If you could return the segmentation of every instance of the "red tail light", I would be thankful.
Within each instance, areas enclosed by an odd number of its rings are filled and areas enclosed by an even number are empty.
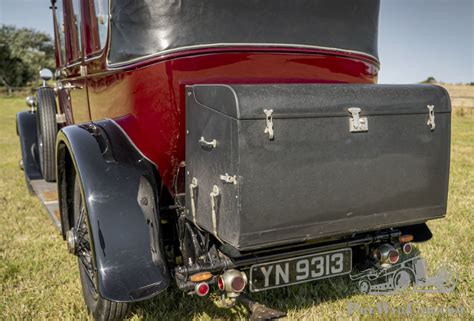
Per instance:
[[[203,282],[196,284],[195,288],[195,292],[198,296],[202,297],[207,295],[209,292],[209,286],[206,282]]]
[[[410,254],[412,252],[412,248],[413,249],[411,244],[409,243],[407,243],[403,245],[402,249],[405,254]]]
[[[399,258],[399,254],[398,250],[392,250],[391,252],[390,250],[389,257],[389,262],[392,264],[396,264],[398,262]]]
[[[218,287],[220,291],[224,291],[225,289],[224,281],[222,277],[220,276],[219,276],[217,281]]]

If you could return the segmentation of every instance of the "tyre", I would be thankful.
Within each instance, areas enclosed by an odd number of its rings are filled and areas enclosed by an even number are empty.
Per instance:
[[[92,239],[86,208],[83,201],[83,197],[80,186],[80,182],[76,174],[74,190],[74,215],[76,242],[76,249],[81,284],[82,286],[84,300],[89,312],[95,320],[105,321],[114,320],[121,320],[125,318],[129,311],[129,304],[123,303],[115,302],[102,298],[98,292],[97,270],[95,257],[91,247]]]
[[[53,182],[56,178],[55,142],[57,132],[56,111],[56,103],[54,89],[47,87],[40,87],[37,93],[38,97],[37,118],[37,125],[38,149],[40,169],[44,179],[48,182]]]

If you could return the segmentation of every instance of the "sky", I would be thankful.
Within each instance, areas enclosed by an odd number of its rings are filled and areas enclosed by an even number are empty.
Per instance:
[[[379,83],[415,83],[432,76],[441,81],[453,83],[461,83],[474,82],[474,0],[381,0],[381,6],[379,24],[379,56],[381,63],[381,69],[379,75]],[[29,27],[52,34],[52,21],[48,0],[0,0],[0,24],[10,24],[22,27]]]

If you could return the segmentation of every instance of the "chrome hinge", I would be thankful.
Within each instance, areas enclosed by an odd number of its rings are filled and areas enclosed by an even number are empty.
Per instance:
[[[264,131],[265,134],[268,134],[269,141],[274,139],[274,134],[273,121],[272,117],[273,109],[265,109],[263,110],[266,116],[266,127]]]
[[[213,232],[214,236],[219,239],[217,233],[217,208],[218,204],[217,198],[219,197],[220,193],[220,192],[219,188],[215,185],[214,184],[212,192],[210,193],[211,203],[211,212],[212,216]]]
[[[66,90],[71,91],[77,89],[83,89],[83,87],[79,85],[72,85],[71,83],[67,82],[59,82],[57,86],[57,90]]]
[[[227,173],[224,174],[226,175],[220,175],[220,179],[226,183],[232,184],[236,185],[237,183],[237,179],[236,175],[232,176],[231,176]]]
[[[434,105],[427,105],[428,111],[428,119],[427,124],[430,128],[432,132],[434,130],[436,126],[435,122]]]
[[[360,115],[361,109],[357,107],[350,107],[352,108],[348,108],[348,112],[351,113],[351,117],[349,121],[350,132],[363,132],[368,131],[368,121],[367,117],[360,117]]]
[[[198,186],[198,182],[197,178],[193,177],[190,185],[189,186],[190,190],[191,206],[191,210],[194,224],[197,226],[196,213],[196,195],[195,190],[196,190]]]
[[[56,122],[60,124],[66,123],[66,117],[64,113],[60,113],[62,114],[56,114]]]
[[[81,65],[80,68],[80,73],[81,77],[86,77],[87,75],[87,66],[83,65]]]

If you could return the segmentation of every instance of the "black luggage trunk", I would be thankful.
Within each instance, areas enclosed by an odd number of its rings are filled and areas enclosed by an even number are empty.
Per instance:
[[[450,125],[451,109],[449,97],[442,87],[427,85],[320,85],[314,84],[294,85],[280,84],[276,85],[198,85],[186,87],[186,172],[186,214],[188,218],[223,241],[241,250],[246,250],[286,243],[296,242],[419,223],[444,216],[446,212],[450,153]]]

